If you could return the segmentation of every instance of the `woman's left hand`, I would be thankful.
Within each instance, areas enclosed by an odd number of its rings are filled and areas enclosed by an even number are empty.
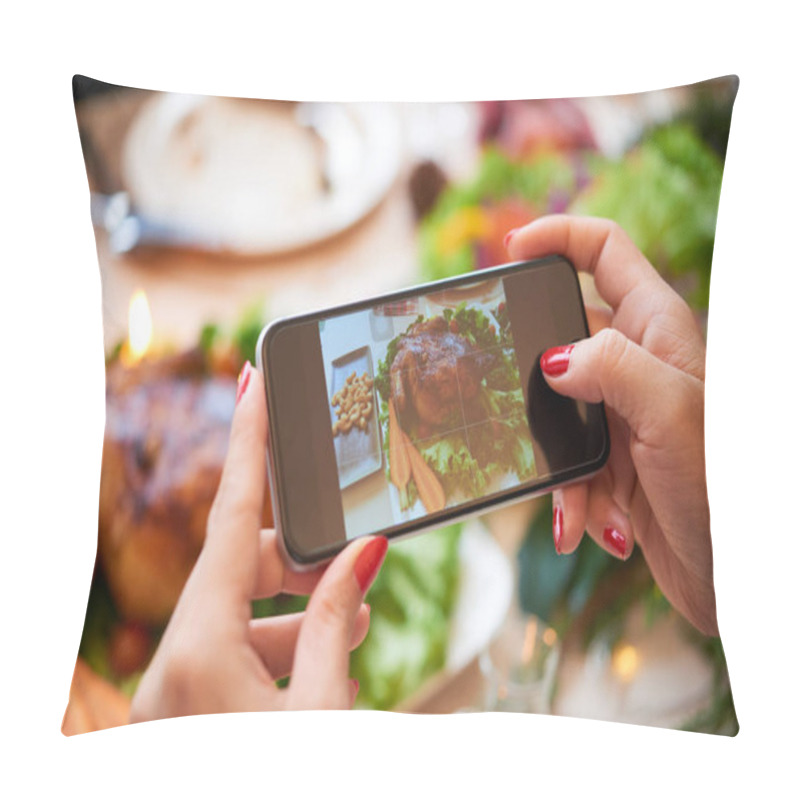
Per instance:
[[[132,703],[131,722],[193,714],[257,710],[351,708],[358,684],[349,678],[349,651],[359,645],[367,634],[370,610],[362,601],[383,560],[387,544],[384,538],[361,539],[349,545],[327,566],[306,574],[288,570],[279,554],[275,530],[260,530],[266,475],[267,416],[263,384],[249,363],[242,371],[226,461],[220,485],[208,520],[206,541],[152,661],[144,675]],[[251,600],[281,593],[312,594],[305,612],[272,618],[252,619]],[[275,681],[291,674],[289,687],[279,690]]]

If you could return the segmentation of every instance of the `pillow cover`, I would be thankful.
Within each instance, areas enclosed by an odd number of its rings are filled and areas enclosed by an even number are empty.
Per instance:
[[[540,216],[561,212],[614,219],[692,310],[702,330],[706,324],[716,213],[737,79],[733,77],[638,95],[550,100],[429,104],[295,103],[175,94],[116,86],[76,75],[72,86],[89,185],[102,282],[107,377],[105,434],[100,487],[97,561],[63,731],[68,735],[127,723],[132,695],[148,666],[204,542],[208,513],[219,482],[236,395],[236,377],[266,321],[507,262],[506,233]],[[559,555],[554,548],[551,499],[547,496],[393,545],[367,598],[371,606],[370,634],[351,656],[351,673],[360,683],[355,707],[430,712],[513,710],[579,716],[734,735],[738,728],[721,642],[696,631],[669,603],[638,548],[623,562],[587,537],[572,555]],[[303,610],[304,598],[281,594],[253,601],[253,616],[263,618]],[[592,279],[580,276],[587,303],[601,300]],[[269,503],[262,524],[273,523]]]

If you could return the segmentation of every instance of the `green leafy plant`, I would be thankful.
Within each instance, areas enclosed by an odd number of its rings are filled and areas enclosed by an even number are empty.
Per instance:
[[[714,238],[723,167],[722,160],[699,136],[688,123],[672,123],[649,131],[639,144],[618,161],[597,157],[589,161],[592,180],[569,207],[572,213],[610,218],[619,223],[656,268],[669,280],[687,282],[681,289],[697,309],[707,309]]]

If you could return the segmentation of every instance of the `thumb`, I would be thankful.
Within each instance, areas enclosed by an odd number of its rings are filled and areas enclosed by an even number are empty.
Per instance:
[[[208,518],[206,541],[200,557],[203,568],[202,575],[214,585],[216,591],[221,589],[241,600],[249,603],[253,593],[257,575],[261,517],[266,479],[266,456],[267,420],[263,385],[255,369],[247,361],[240,376],[226,459],[217,492]]]
[[[297,642],[289,692],[289,707],[310,709],[349,708],[351,704],[351,688],[349,684],[349,650],[356,618],[364,597],[384,560],[388,545],[386,537],[376,537],[352,543],[330,564],[310,598]]]
[[[589,338],[571,345],[548,349],[540,357],[540,366],[551,388],[563,395],[594,403],[603,402],[621,417],[640,441],[662,445],[662,440],[673,435],[676,429],[687,416],[687,403],[696,402],[697,393],[690,384],[700,381],[661,360],[614,329],[607,328]]]

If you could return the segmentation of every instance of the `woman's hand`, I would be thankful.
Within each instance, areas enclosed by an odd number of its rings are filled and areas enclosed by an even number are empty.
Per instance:
[[[506,244],[512,259],[525,259],[561,253],[579,270],[591,273],[600,296],[609,304],[610,309],[587,309],[592,338],[545,352],[540,363],[550,386],[559,393],[585,401],[606,403],[612,448],[606,467],[590,480],[554,492],[554,542],[559,553],[570,553],[578,546],[585,529],[598,544],[617,557],[628,559],[637,541],[660,588],[676,609],[705,634],[718,634],[713,583],[712,554],[704,456],[704,394],[705,344],[692,313],[680,296],[665,283],[620,227],[606,220],[557,216],[542,218],[507,235]]]
[[[260,530],[265,485],[267,424],[263,384],[248,363],[240,378],[228,452],[219,488],[209,516],[205,545],[181,596],[154,657],[142,679],[132,704],[131,721],[204,713],[282,709],[344,709],[352,706],[358,684],[349,678],[349,652],[365,638],[369,623],[369,608],[363,604],[364,595],[374,579],[385,556],[387,541],[383,538],[362,539],[348,546],[329,566],[305,574],[295,573],[283,566],[274,530]],[[280,593],[312,594],[305,612],[275,618],[252,619],[251,600]],[[274,681],[291,673],[289,688],[278,689]]]

